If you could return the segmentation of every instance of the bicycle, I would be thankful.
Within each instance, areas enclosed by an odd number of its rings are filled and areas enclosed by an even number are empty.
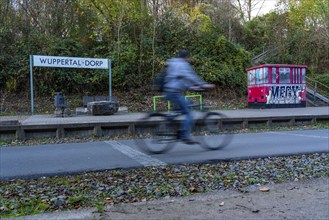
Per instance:
[[[173,111],[175,112],[153,112],[149,113],[139,121],[136,125],[140,129],[135,129],[135,137],[136,145],[143,151],[148,153],[157,154],[164,153],[172,149],[180,140],[180,122],[184,116],[179,112]],[[188,106],[193,109],[191,112],[193,119],[192,133],[195,133],[194,139],[198,141],[201,147],[211,150],[217,150],[222,149],[228,145],[232,141],[233,133],[230,133],[223,128],[223,121],[228,119],[226,115],[217,111],[209,111],[212,106],[205,106],[202,104],[192,104]],[[192,107],[201,107],[202,111],[195,111]],[[148,128],[149,132],[145,139],[145,128]]]

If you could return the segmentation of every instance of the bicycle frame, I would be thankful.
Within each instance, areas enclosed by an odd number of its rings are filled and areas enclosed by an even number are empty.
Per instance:
[[[148,126],[150,138],[139,138],[144,134],[142,129],[141,133],[137,133],[136,145],[145,152],[154,153],[162,153],[168,151],[173,148],[180,139],[181,124],[184,119],[185,115],[178,110],[174,111],[162,112],[151,112],[138,123],[144,126]],[[198,144],[202,147],[209,150],[216,150],[221,149],[228,145],[232,139],[232,136],[225,132],[220,132],[222,128],[222,121],[227,119],[224,113],[210,111],[211,106],[204,106],[202,99],[200,99],[200,104],[192,104],[188,105],[191,113],[192,120],[191,127],[191,131],[197,131],[196,141],[186,142],[183,141],[184,144]],[[197,95],[197,97],[201,97],[201,95]]]

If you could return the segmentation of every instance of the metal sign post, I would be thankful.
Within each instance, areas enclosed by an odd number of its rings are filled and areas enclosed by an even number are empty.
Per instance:
[[[109,75],[109,99],[112,100],[112,80],[111,63],[111,59],[93,58],[86,58],[68,57],[50,56],[34,55],[30,55],[30,72],[31,106],[31,113],[34,114],[34,90],[33,85],[34,87],[33,78],[33,66],[42,67],[48,67],[71,68],[81,68],[102,69],[108,69]]]
[[[109,75],[109,101],[112,101],[112,76],[111,65],[111,61],[112,60],[108,59],[108,63]]]
[[[31,112],[33,115],[34,111],[34,94],[33,90],[34,92],[33,85],[34,85],[33,80],[33,55],[30,55],[30,88],[31,92],[30,90],[31,94]]]

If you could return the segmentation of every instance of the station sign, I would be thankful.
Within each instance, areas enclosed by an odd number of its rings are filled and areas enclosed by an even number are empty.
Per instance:
[[[109,79],[109,93],[110,101],[112,98],[112,80],[111,61],[110,59],[98,58],[91,58],[69,57],[55,56],[35,55],[30,55],[30,71],[31,105],[31,113],[34,114],[34,88],[33,71],[33,67],[46,67],[69,68],[78,68],[101,69],[108,69]]]
[[[108,59],[92,58],[84,58],[70,57],[50,56],[45,56],[33,55],[33,66],[42,67],[51,67],[72,68],[81,68],[102,69],[107,69],[109,68],[109,64]]]

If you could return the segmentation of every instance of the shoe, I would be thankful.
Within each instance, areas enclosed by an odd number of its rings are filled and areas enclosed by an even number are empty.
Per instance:
[[[200,142],[192,140],[193,139],[184,139],[181,141],[185,144],[192,145],[196,144],[200,144]]]

